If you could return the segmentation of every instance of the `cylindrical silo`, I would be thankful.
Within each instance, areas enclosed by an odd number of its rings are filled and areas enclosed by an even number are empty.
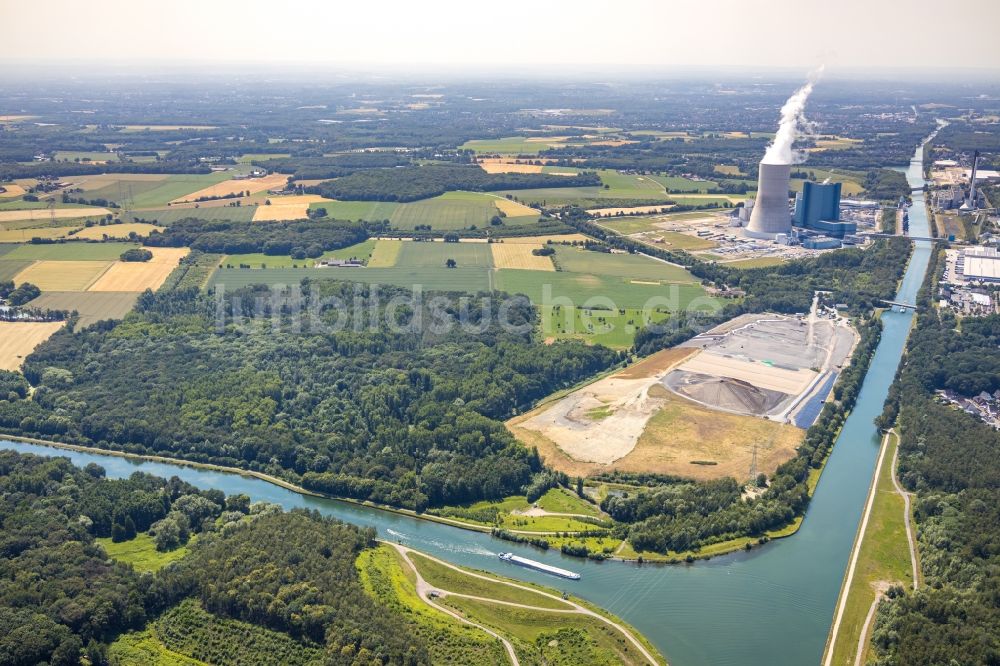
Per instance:
[[[759,175],[757,197],[745,233],[751,237],[773,239],[778,233],[791,233],[791,218],[789,207],[790,164],[770,164],[761,162],[759,166]]]

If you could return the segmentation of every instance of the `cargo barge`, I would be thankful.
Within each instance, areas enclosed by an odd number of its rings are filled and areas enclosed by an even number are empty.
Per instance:
[[[509,553],[499,553],[499,559],[503,561],[515,564],[546,573],[573,580],[578,580],[581,578],[580,574],[529,559],[518,556],[508,552]]]

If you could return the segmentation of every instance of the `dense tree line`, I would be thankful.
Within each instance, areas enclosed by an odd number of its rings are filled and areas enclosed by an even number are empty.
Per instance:
[[[153,230],[145,241],[146,246],[157,247],[188,247],[204,253],[225,254],[260,253],[277,256],[290,256],[300,249],[303,256],[318,256],[324,252],[352,245],[365,240],[368,236],[365,227],[357,223],[327,221],[323,222],[305,221],[275,222],[264,225],[250,222],[232,221],[203,220],[192,217],[179,220],[162,231]]]
[[[108,480],[98,464],[76,469],[69,461],[0,450],[0,663],[16,666],[89,664],[99,666],[109,663],[107,645],[124,631],[141,629],[165,611],[166,628],[176,627],[183,614],[192,632],[213,630],[216,636],[234,632],[212,651],[214,664],[266,663],[277,655],[253,652],[278,647],[312,653],[324,665],[427,664],[426,645],[406,632],[402,620],[391,609],[379,607],[360,584],[354,562],[362,550],[373,545],[374,529],[362,529],[301,509],[285,514],[275,505],[251,504],[246,496],[225,497],[220,491],[199,491],[175,478],[167,480],[138,473],[125,480]],[[200,534],[186,557],[151,576],[109,559],[96,540],[111,516],[135,517],[140,532],[163,512],[189,515]],[[240,628],[234,619],[270,630],[265,642],[240,640]],[[194,600],[208,612],[191,615]]]
[[[874,169],[867,171],[864,182],[865,196],[880,200],[897,201],[902,197],[909,198],[911,189],[904,173],[890,169]]]
[[[545,345],[535,339],[537,313],[527,300],[484,295],[474,298],[441,294],[438,303],[415,301],[410,290],[327,281],[305,282],[298,290],[270,298],[266,288],[240,290],[229,295],[227,319],[222,320],[214,297],[193,290],[141,295],[135,312],[120,323],[103,323],[75,333],[57,333],[28,360],[23,373],[37,388],[31,398],[0,402],[0,425],[6,429],[121,449],[266,470],[329,493],[413,508],[501,497],[520,492],[542,468],[537,455],[516,442],[501,421],[539,399],[619,362],[621,354],[574,341]],[[468,328],[456,325],[464,310]],[[500,325],[501,312],[512,328]],[[451,328],[436,331],[433,321]],[[260,320],[238,321],[256,313]],[[301,319],[290,313],[301,306]]]
[[[557,176],[546,174],[527,174],[515,173],[489,174],[476,165],[425,165],[386,169],[359,171],[338,179],[324,182],[305,190],[332,199],[388,201],[408,202],[437,196],[453,190],[485,191],[555,187],[601,186],[600,178],[594,173],[587,172],[574,176]]]
[[[361,170],[407,166],[411,161],[409,156],[392,152],[363,152],[329,156],[305,157],[278,157],[265,160],[255,160],[254,164],[276,173],[287,173],[300,180],[339,178]]]
[[[916,593],[896,587],[879,607],[871,640],[874,657],[869,661],[884,666],[903,663],[918,666],[951,663],[987,665],[1000,661],[1000,465],[996,454],[1000,449],[1000,433],[968,414],[933,397],[935,388],[952,385],[957,392],[975,389],[958,376],[970,371],[969,359],[976,356],[988,369],[975,381],[994,386],[999,317],[965,318],[959,323],[948,313],[933,309],[931,287],[941,269],[941,254],[936,250],[937,270],[930,270],[919,303],[923,306],[909,340],[903,365],[880,421],[885,425],[897,424],[900,437],[898,474],[904,487],[916,494],[913,513],[917,528],[919,560],[925,584]]]

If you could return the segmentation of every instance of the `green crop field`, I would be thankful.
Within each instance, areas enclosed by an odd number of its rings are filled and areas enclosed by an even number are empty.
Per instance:
[[[760,268],[778,265],[784,263],[783,259],[776,257],[760,257],[756,258],[729,262],[725,262],[726,266],[731,268],[744,269]]]
[[[622,308],[611,310],[602,310],[577,307],[544,306],[540,307],[541,335],[548,339],[577,339],[593,344],[601,344],[616,349],[627,349],[633,345],[636,331],[645,325],[647,315],[651,322],[661,322],[670,315],[666,312],[651,309],[646,315],[642,308]]]
[[[0,281],[12,280],[15,276],[32,263],[30,260],[9,260],[3,257],[6,255],[0,254]]]
[[[56,151],[54,155],[54,159],[59,162],[64,161],[96,161],[108,162],[119,161],[119,157],[117,153],[111,152],[83,151]]]
[[[132,540],[116,543],[109,538],[98,538],[94,541],[101,545],[112,559],[132,565],[137,571],[146,572],[154,572],[169,564],[182,558],[188,554],[189,550],[187,546],[183,546],[171,551],[162,552],[157,550],[154,539],[148,534],[143,533],[138,535]]]
[[[489,226],[491,218],[498,214],[494,197],[485,193],[455,191],[446,193],[438,197],[410,203],[399,204],[389,217],[393,228],[404,229],[413,229],[418,225],[428,225],[435,230],[455,230],[469,228],[473,226],[480,228]],[[537,216],[525,216],[514,218],[504,218],[504,224],[512,226],[537,222]],[[328,207],[328,215],[335,215]]]
[[[634,280],[665,281],[687,283],[693,283],[698,280],[682,267],[674,265],[639,255],[603,253],[591,251],[579,248],[559,246],[556,250],[553,260],[560,271],[592,274],[602,276],[617,276]]]
[[[252,221],[256,206],[219,206],[207,207],[203,206],[197,209],[187,208],[169,208],[132,211],[122,216],[127,221],[143,220],[147,222],[168,226],[178,220],[188,218],[195,218],[205,220],[219,220],[224,221],[247,222]]]
[[[523,154],[535,154],[550,147],[546,141],[528,141],[526,137],[520,136],[518,137],[508,137],[497,139],[475,140],[468,141],[459,148],[463,150],[472,150],[478,153]],[[552,143],[559,143],[557,140]]]
[[[363,260],[367,260],[374,249],[376,241],[369,240],[342,249],[326,252],[317,258],[295,259],[287,255],[268,255],[261,253],[231,254],[226,256],[222,262],[224,266],[237,268],[241,265],[249,265],[252,269],[293,268],[309,268],[314,266],[316,262],[324,260],[357,258]]]
[[[117,260],[124,251],[139,246],[135,243],[115,242],[90,242],[70,241],[62,243],[40,244],[20,244],[14,246],[2,257],[6,260],[24,260],[31,261],[38,260],[57,261],[61,260],[78,261],[104,261]]]
[[[49,204],[46,200],[36,201],[25,201],[22,199],[19,198],[0,202],[0,210],[28,210],[43,209],[47,208]],[[59,209],[69,209],[88,208],[91,207],[83,204],[68,203],[64,203],[57,201],[56,207]],[[42,220],[36,220],[37,223]]]
[[[699,181],[677,176],[655,176],[644,176],[653,180],[669,190],[685,190],[683,191],[697,190],[701,192],[707,192],[719,189],[719,184],[713,181]]]
[[[290,157],[290,153],[248,153],[241,156],[238,161],[242,164],[251,164],[254,160],[261,161],[272,159],[286,158]]]
[[[310,209],[325,208],[328,217],[343,220],[351,220],[378,221],[390,219],[400,204],[393,202],[355,201],[331,201],[310,204]]]
[[[119,178],[115,175],[115,181],[103,187],[86,191],[86,198],[103,198],[115,201],[128,197],[130,188],[135,208],[152,208],[165,206],[168,202],[206,187],[232,178],[235,172],[216,172],[208,174],[180,174],[168,175],[161,179],[130,179],[125,173]]]
[[[655,307],[685,307],[694,299],[704,294],[702,288],[695,284],[648,285],[631,283],[627,278],[563,272],[520,270],[497,270],[494,288],[514,294],[523,293],[535,303],[541,305],[572,305],[580,307],[589,302],[595,306],[599,304],[621,308],[640,308],[650,303]],[[569,302],[552,302],[556,299]],[[599,297],[601,301],[589,301]]]
[[[403,242],[395,266],[399,268],[435,268],[444,267],[448,259],[454,259],[459,267],[476,267],[493,268],[492,254],[490,245],[485,243],[407,242]]]
[[[411,269],[401,268],[281,268],[262,270],[236,269],[224,268],[215,273],[209,287],[221,284],[230,289],[256,284],[275,285],[287,285],[298,284],[302,278],[308,277],[313,280],[330,279],[377,284],[395,285],[410,288],[418,286],[424,291],[454,291],[472,293],[490,290],[490,270],[479,267],[462,267],[451,269],[445,268],[442,263],[442,267],[416,268]]]

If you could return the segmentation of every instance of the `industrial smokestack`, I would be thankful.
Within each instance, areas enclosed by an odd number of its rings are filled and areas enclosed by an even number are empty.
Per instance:
[[[757,238],[773,239],[778,233],[791,233],[791,218],[789,207],[790,164],[774,164],[762,161],[759,166],[759,176],[756,200],[746,230],[747,235]]]
[[[976,184],[977,172],[979,157],[979,152],[978,150],[974,152],[974,158],[971,173],[970,183],[969,208],[971,209],[975,209],[977,204],[976,198]]]

